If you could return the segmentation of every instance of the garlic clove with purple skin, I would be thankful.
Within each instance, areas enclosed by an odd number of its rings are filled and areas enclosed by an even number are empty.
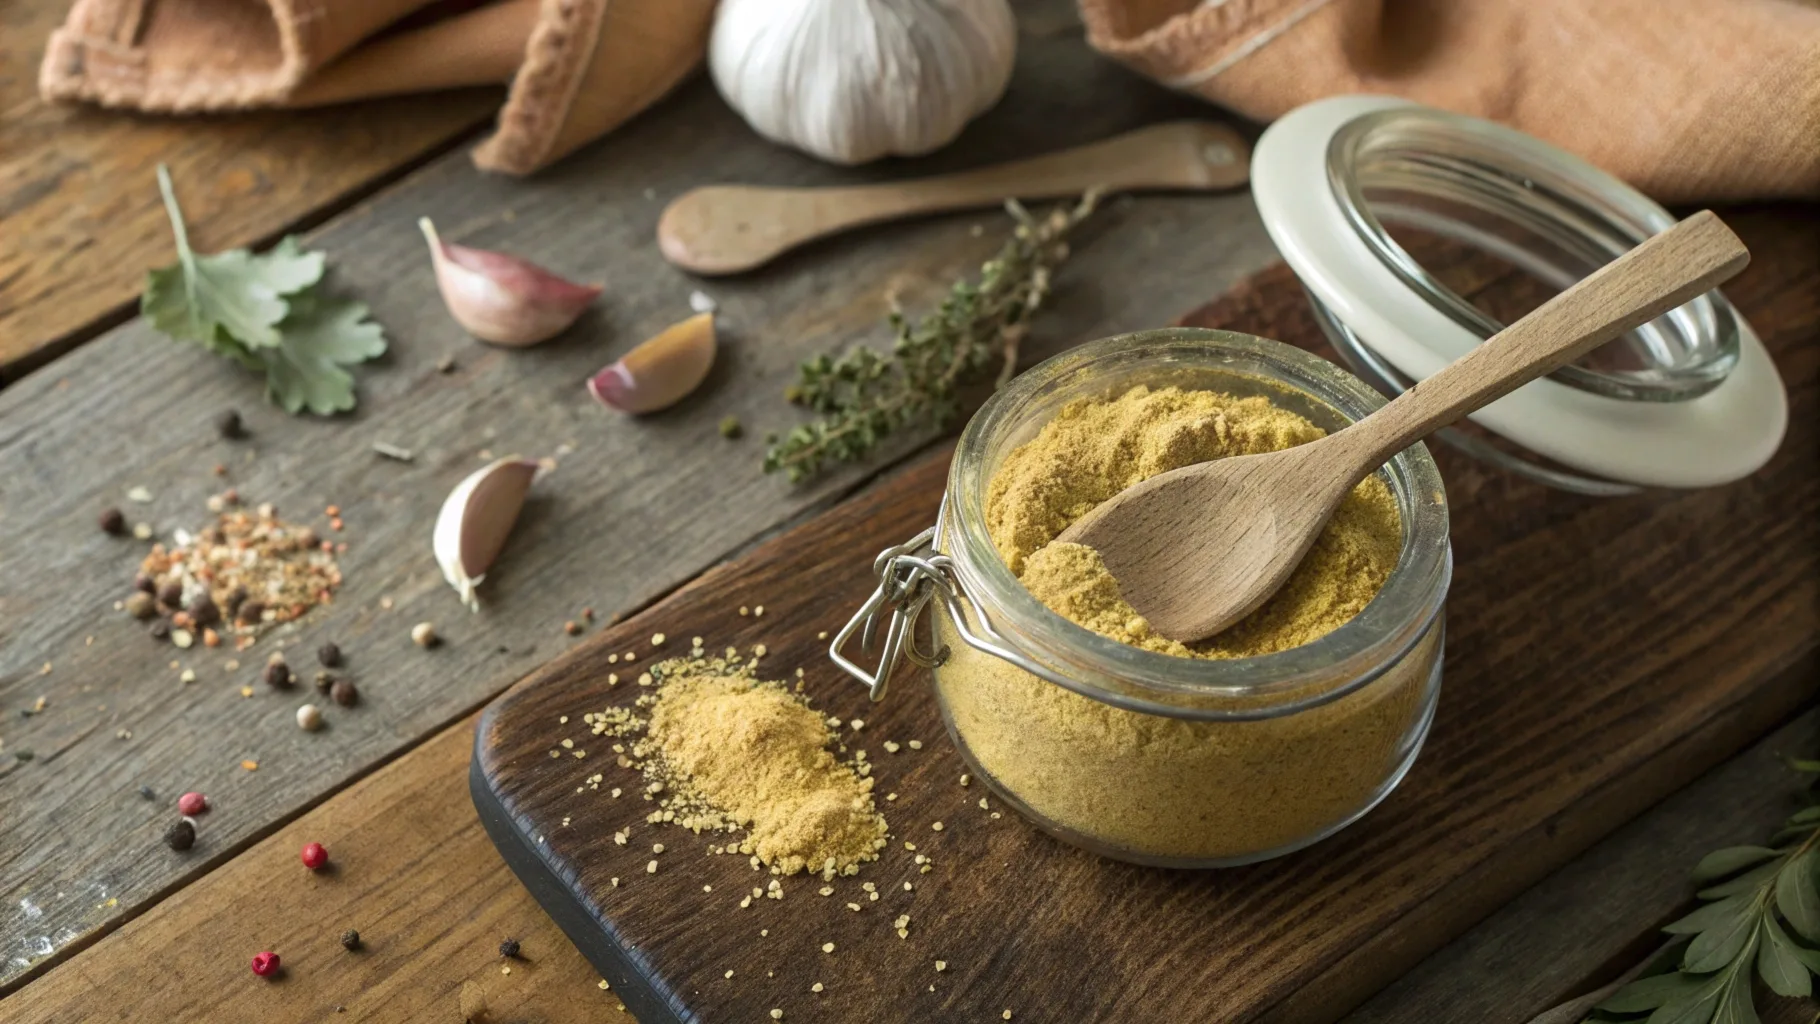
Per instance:
[[[545,341],[569,327],[602,292],[601,286],[575,284],[519,257],[443,242],[428,217],[418,220],[429,246],[439,290],[450,313],[461,326],[481,340],[505,346],[522,347]]]
[[[715,358],[716,336],[712,312],[704,312],[669,326],[593,376],[588,382],[589,391],[599,402],[628,414],[652,413],[674,404],[695,390],[707,377]]]
[[[434,528],[433,545],[436,559],[447,580],[471,611],[479,612],[476,589],[507,540],[538,469],[538,464],[514,456],[497,460],[466,477],[446,498]]]

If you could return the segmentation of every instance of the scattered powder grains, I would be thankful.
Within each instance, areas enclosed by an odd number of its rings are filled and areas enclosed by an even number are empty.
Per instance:
[[[1152,857],[1199,860],[1259,854],[1296,842],[1346,818],[1373,799],[1405,750],[1404,741],[1426,701],[1428,675],[1439,647],[1438,630],[1377,681],[1330,703],[1287,716],[1249,721],[1198,721],[1122,710],[1039,679],[946,636],[952,654],[937,680],[955,728],[980,765],[1039,814],[1096,842]],[[1055,612],[1102,635],[1135,647],[1183,658],[1236,659],[1278,652],[1314,641],[1353,618],[1373,599],[1398,560],[1402,539],[1400,517],[1388,486],[1372,476],[1349,494],[1301,566],[1278,594],[1238,625],[1208,640],[1186,645],[1158,636],[1126,601],[1094,550],[1053,540],[1074,520],[1129,485],[1170,469],[1216,458],[1280,450],[1323,436],[1315,424],[1260,397],[1139,386],[1111,400],[1082,400],[1068,405],[1029,442],[1010,453],[990,485],[985,519],[997,552],[1033,595]]]
[[[780,875],[819,870],[825,877],[855,873],[861,863],[876,859],[885,842],[886,822],[874,807],[871,780],[834,756],[835,737],[823,718],[782,683],[757,680],[754,663],[733,658],[691,658],[664,661],[649,669],[652,690],[638,699],[648,718],[622,707],[584,716],[596,735],[625,737],[644,732],[620,763],[641,770],[658,808],[651,821],[677,823],[696,832],[746,830],[742,841],[721,849],[749,857]],[[768,898],[784,896],[774,879]]]

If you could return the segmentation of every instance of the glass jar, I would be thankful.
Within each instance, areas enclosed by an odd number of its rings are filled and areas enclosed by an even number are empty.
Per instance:
[[[1070,400],[1113,397],[1140,383],[1261,396],[1331,431],[1382,406],[1380,394],[1328,361],[1282,343],[1225,331],[1167,328],[1104,339],[1056,356],[1012,380],[975,415],[960,438],[937,526],[878,558],[880,587],[832,643],[833,658],[882,697],[893,668],[904,658],[933,668],[936,694],[951,736],[974,774],[1004,802],[1059,839],[1120,860],[1174,867],[1224,867],[1274,857],[1316,842],[1364,814],[1392,790],[1415,759],[1433,714],[1441,679],[1444,601],[1451,573],[1447,507],[1439,474],[1424,445],[1400,452],[1380,473],[1395,499],[1403,528],[1399,561],[1380,591],[1360,615],[1312,643],[1278,653],[1229,661],[1172,657],[1120,644],[1055,614],[1029,593],[1000,558],[988,533],[985,515],[989,485],[1009,451],[1031,439]],[[883,652],[877,669],[870,672],[841,655],[848,638],[863,630],[868,644],[883,624]],[[918,616],[933,604],[932,643],[918,638]]]
[[[1303,283],[1318,323],[1349,367],[1380,390],[1393,397],[1676,220],[1673,214],[1621,181],[1565,151],[1503,125],[1383,96],[1336,96],[1299,107],[1271,125],[1256,146],[1253,162],[1254,199],[1273,241]],[[1473,414],[1470,421],[1437,432],[1436,439],[1516,474],[1581,494],[1618,495],[1649,487],[1705,487],[1748,476],[1775,452],[1786,424],[1786,394],[1762,344],[1721,293],[1714,289]]]

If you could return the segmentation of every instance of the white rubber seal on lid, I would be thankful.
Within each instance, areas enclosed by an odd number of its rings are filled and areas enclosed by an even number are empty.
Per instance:
[[[1647,402],[1600,395],[1544,378],[1530,383],[1472,415],[1473,421],[1543,456],[1588,473],[1645,486],[1688,488],[1717,485],[1744,477],[1765,464],[1780,445],[1787,421],[1786,389],[1758,336],[1739,318],[1739,362],[1727,378],[1710,392],[1684,401]],[[1362,114],[1413,104],[1388,96],[1342,96],[1317,101],[1296,109],[1271,125],[1255,146],[1251,174],[1255,203],[1277,248],[1305,286],[1368,346],[1413,381],[1427,378],[1474,347],[1480,339],[1409,288],[1370,249],[1347,220],[1327,176],[1327,153],[1335,132]]]

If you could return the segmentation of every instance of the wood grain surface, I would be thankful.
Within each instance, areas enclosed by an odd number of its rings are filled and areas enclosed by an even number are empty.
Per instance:
[[[205,1009],[216,1019],[282,1024],[320,1020],[338,1005],[348,1021],[459,1020],[462,989],[473,985],[497,1020],[561,1024],[622,1020],[617,994],[598,990],[597,975],[505,867],[474,814],[464,783],[476,719],[460,722],[340,794],[0,1003],[0,1016],[18,1024],[190,1019]],[[1788,814],[1793,786],[1783,758],[1820,742],[1820,715],[1810,712],[1610,836],[1387,988],[1346,1018],[1346,1024],[1469,1020],[1486,1024],[1521,1024],[1538,1011],[1619,971],[1654,941],[1650,931],[1685,903],[1687,868],[1713,847],[1759,840]],[[280,952],[288,968],[279,986],[261,984],[248,973],[246,959],[263,948]],[[298,846],[310,840],[328,845],[337,873],[326,878],[306,875],[296,861]],[[521,940],[524,959],[506,976],[495,951],[505,937]],[[345,927],[360,929],[366,949],[350,957],[335,942]],[[1811,1020],[1806,1016],[1765,1014],[1771,1024]]]
[[[38,99],[36,81],[45,41],[70,8],[68,0],[22,0],[0,6],[0,385],[93,335],[98,327],[120,322],[135,305],[145,270],[174,261],[174,248],[153,175],[158,162],[170,165],[199,252],[267,242],[449,146],[489,121],[503,94],[492,88],[382,101],[351,108],[184,118],[150,117],[83,106],[50,104]]]
[[[938,738],[941,726],[928,692],[901,684],[878,706],[824,663],[815,631],[835,629],[869,589],[871,555],[932,521],[946,465],[926,462],[666,602],[663,613],[606,633],[516,685],[483,719],[476,761],[529,855],[567,891],[546,905],[646,1021],[761,1018],[771,1008],[844,1020],[979,1020],[1008,1009],[1034,1019],[1331,1020],[1618,825],[1768,730],[1811,694],[1820,632],[1820,389],[1811,332],[1820,321],[1820,259],[1815,259],[1814,210],[1741,212],[1736,225],[1762,260],[1729,291],[1776,357],[1792,394],[1791,434],[1779,456],[1758,475],[1729,487],[1595,502],[1503,478],[1509,501],[1487,494],[1486,469],[1441,452],[1452,497],[1456,558],[1444,695],[1427,748],[1402,786],[1380,809],[1336,838],[1274,862],[1215,873],[1158,872],[1096,859],[974,806],[983,791],[955,784],[964,767],[945,741],[916,753],[880,754],[876,741]],[[817,880],[790,879],[785,897],[738,908],[739,896],[769,879],[736,858],[705,856],[708,839],[645,824],[643,801],[604,799],[607,786],[638,794],[637,775],[612,765],[580,716],[637,698],[637,686],[608,687],[609,655],[637,649],[651,628],[746,650],[765,643],[773,678],[807,666],[810,693],[830,716],[865,719],[865,732],[842,740],[869,748],[895,838],[884,860],[863,874],[886,896],[873,906],[849,879],[834,898],[817,897]],[[1219,324],[1295,340],[1314,337],[1291,280],[1262,279],[1267,324],[1220,316]],[[762,985],[722,984],[722,973],[774,972]],[[935,859],[934,873],[920,874],[902,840]],[[643,873],[654,841],[669,848],[655,876]],[[566,736],[595,756],[578,760],[557,745]],[[736,605],[766,604],[764,620],[735,615]],[[898,913],[913,918],[909,940],[892,934]]]
[[[594,1022],[632,1019],[616,1012],[616,994],[598,989],[598,976],[512,876],[482,832],[462,783],[471,752],[472,719],[453,726],[236,857],[0,1004],[0,1015],[11,1024],[87,1024],[91,1022],[214,1021],[268,1024],[313,1021],[463,1021],[463,988],[477,989],[488,1022]],[[250,974],[250,958],[261,950],[279,953],[284,973],[270,983]],[[329,849],[331,868],[313,875],[298,862],[301,845],[314,840]],[[521,942],[521,959],[504,961],[497,948],[507,938]],[[350,954],[338,940],[349,927],[359,931],[363,948]]]
[[[350,1020],[455,1019],[462,983],[473,980],[503,1019],[564,1023],[615,1019],[616,999],[589,999],[595,976],[505,870],[473,815],[464,787],[472,720],[459,723],[303,816],[295,826],[221,867],[0,1004],[0,1016],[21,1022],[178,1018],[200,990],[220,1017],[282,1022],[320,1019],[325,1008],[345,1004]],[[1609,837],[1358,1009],[1358,1023],[1432,1019],[1516,1022],[1622,969],[1684,898],[1686,868],[1714,845],[1755,840],[1786,814],[1789,788],[1780,756],[1812,748],[1816,725],[1812,713]],[[1206,325],[1246,325],[1288,336],[1304,321],[1277,302],[1294,294],[1294,280],[1280,267],[1191,318]],[[343,870],[332,887],[315,884],[294,862],[298,842],[325,841]],[[245,960],[258,947],[280,950],[289,964],[280,998],[246,972]],[[521,937],[537,983],[525,992],[521,968],[502,976],[493,949],[503,937]],[[387,954],[372,961],[341,961],[332,937],[351,923]],[[624,625],[628,635],[644,637],[668,621],[685,590]],[[809,664],[817,694],[846,688],[818,657]],[[417,956],[391,955],[405,935],[428,938]],[[1480,554],[1499,538],[1483,532],[1468,536]],[[1479,473],[1480,484],[1503,478]]]
[[[1786,759],[1820,750],[1820,713],[1811,710],[1618,830],[1430,957],[1346,1016],[1341,1024],[1403,1024],[1414,1021],[1471,1021],[1486,1024],[1523,1024],[1540,1011],[1600,985],[1651,954],[1665,937],[1654,929],[1691,909],[1690,869],[1704,854],[1725,846],[1761,843],[1801,804],[1802,779],[1789,770]],[[1811,1000],[1779,1000],[1760,989],[1759,1008],[1768,1024],[1812,1024],[1817,1007]]]
[[[1007,220],[997,215],[961,216],[868,230],[804,249],[751,276],[703,284],[664,264],[652,238],[662,204],[688,187],[728,179],[775,185],[833,184],[939,172],[1068,146],[1143,124],[1209,112],[1090,55],[1075,34],[1028,36],[1007,99],[954,147],[931,159],[850,170],[826,167],[755,138],[702,80],[587,151],[527,182],[482,177],[454,152],[309,236],[330,255],[334,286],[367,301],[394,341],[390,355],[360,371],[360,411],[336,420],[285,417],[261,401],[259,382],[242,370],[129,323],[0,392],[0,533],[7,537],[0,603],[0,987],[16,985],[463,714],[572,643],[560,627],[588,605],[605,615],[645,603],[761,536],[842,496],[885,461],[798,488],[758,473],[762,433],[797,421],[780,396],[799,358],[859,339],[882,340],[890,294],[917,309],[993,250]],[[313,692],[271,693],[255,678],[267,641],[227,668],[228,654],[160,646],[115,610],[145,545],[103,536],[94,520],[110,504],[168,535],[203,524],[205,497],[227,485],[322,529],[332,502],[346,521],[345,584],[331,607],[277,638],[303,654],[332,638],[348,651],[362,706],[327,709],[328,729],[305,735],[291,715]],[[1263,265],[1271,251],[1245,195],[1178,195],[1114,201],[1083,228],[1055,299],[1024,347],[1032,360],[1089,337],[1150,325]],[[604,280],[608,293],[570,334],[530,351],[501,351],[466,340],[440,305],[415,220],[427,214],[451,241],[523,253],[571,276]],[[430,526],[444,495],[489,452],[556,458],[470,616],[441,580],[430,553]],[[719,300],[722,349],[716,370],[699,394],[660,416],[630,420],[596,406],[582,388],[587,375],[688,311],[696,287]],[[194,850],[181,856],[158,845],[177,794],[193,788],[216,800]],[[252,439],[232,444],[215,437],[210,420],[231,405],[246,415]],[[449,643],[424,653],[405,638],[416,621],[433,619]],[[714,428],[729,413],[746,423],[747,438],[728,442]],[[375,440],[414,450],[409,465],[374,456]],[[148,505],[126,500],[134,485],[152,492]],[[448,353],[459,366],[446,375],[434,367]]]

